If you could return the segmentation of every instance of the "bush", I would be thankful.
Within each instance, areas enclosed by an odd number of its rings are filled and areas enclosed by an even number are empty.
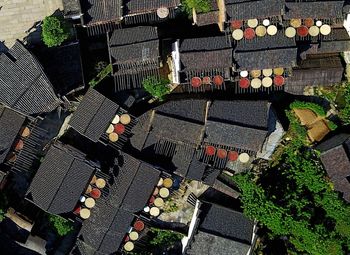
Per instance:
[[[147,78],[142,81],[142,84],[145,90],[149,93],[154,97],[159,98],[157,99],[163,100],[164,95],[168,94],[170,91],[170,89],[166,86],[169,84],[169,80],[163,79],[159,79],[156,77],[152,76]]]
[[[350,84],[348,83],[345,88],[344,93],[344,106],[339,112],[339,116],[343,123],[347,125],[348,124],[350,124]]]
[[[112,72],[112,68],[113,69],[111,64],[110,64],[106,66],[105,67],[105,68],[100,71],[94,79],[89,82],[90,87],[95,87],[97,85],[104,79]]]
[[[192,15],[192,10],[195,9],[197,13],[205,13],[210,11],[211,9],[211,4],[210,0],[183,0],[182,3],[184,11],[191,17]]]
[[[70,35],[69,28],[62,18],[55,17],[53,16],[48,16],[50,17],[46,17],[43,21],[42,28],[42,38],[44,42],[48,47],[52,47],[61,45],[69,36]]]
[[[322,117],[326,116],[326,112],[323,107],[317,104],[308,102],[295,101],[290,105],[290,109],[308,109],[312,111],[317,114],[317,115]]]
[[[333,131],[338,128],[337,124],[336,124],[332,121],[328,120],[327,123],[327,127],[328,125],[329,129]]]
[[[182,234],[169,230],[163,230],[155,228],[151,228],[151,233],[155,236],[150,240],[150,244],[156,247],[164,246],[168,246],[168,247],[181,240],[183,236]]]
[[[59,236],[64,236],[71,232],[73,229],[73,227],[70,221],[67,220],[60,216],[56,215],[49,215],[48,219],[54,229]]]

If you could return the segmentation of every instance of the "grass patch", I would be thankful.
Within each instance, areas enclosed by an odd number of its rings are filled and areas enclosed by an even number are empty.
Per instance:
[[[97,85],[104,79],[112,72],[112,64],[107,65],[102,71],[100,71],[96,77],[89,82],[89,86],[93,88],[94,87]]]

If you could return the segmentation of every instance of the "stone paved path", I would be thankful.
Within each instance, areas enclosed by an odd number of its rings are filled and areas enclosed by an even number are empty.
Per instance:
[[[16,39],[24,40],[22,39],[29,35],[25,32],[30,29],[35,23],[42,20],[43,18],[52,14],[58,9],[63,10],[62,0],[0,0],[0,41],[5,41],[5,45],[10,48],[14,43]],[[32,43],[36,40],[40,40],[40,36],[38,32],[33,38],[32,36]]]

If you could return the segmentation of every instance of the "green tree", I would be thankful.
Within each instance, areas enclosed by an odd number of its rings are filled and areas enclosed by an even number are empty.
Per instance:
[[[68,39],[70,34],[68,25],[65,22],[62,18],[60,18],[52,16],[48,16],[43,20],[42,29],[42,37],[43,41],[48,47],[52,47],[61,45],[66,39]]]
[[[59,236],[64,236],[71,232],[73,229],[72,223],[69,221],[60,216],[51,214],[51,215],[48,216],[49,221],[51,225]]]
[[[161,100],[163,100],[163,97],[171,91],[167,85],[169,84],[169,80],[155,77],[153,76],[149,76],[151,77],[148,77],[142,81],[142,84],[145,90],[153,96]]]
[[[182,3],[183,8],[185,12],[186,12],[188,16],[192,17],[192,10],[195,9],[197,13],[205,13],[210,11],[211,9],[211,1],[209,0],[183,0]]]
[[[169,230],[163,230],[155,228],[151,228],[151,232],[154,236],[153,237],[150,241],[150,244],[157,247],[162,246],[168,246],[168,247],[181,240],[183,236],[182,234]]]
[[[292,111],[287,111],[287,117],[291,120],[287,136],[291,138],[287,144],[283,145],[283,151],[279,155],[279,159],[258,174],[246,173],[234,176],[233,179],[240,190],[244,212],[249,218],[257,220],[269,229],[273,237],[288,237],[287,246],[289,254],[341,255],[349,252],[350,238],[350,206],[346,204],[333,189],[333,185],[328,181],[317,152],[308,147],[305,130],[297,121]]]

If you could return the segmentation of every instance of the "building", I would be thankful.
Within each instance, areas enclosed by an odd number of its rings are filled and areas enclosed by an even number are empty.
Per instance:
[[[89,89],[75,112],[70,120],[69,125],[71,128],[94,143],[99,142],[106,144],[118,149],[122,147],[129,138],[131,129],[136,122],[135,117],[130,115],[122,108],[118,105],[95,90],[93,89]]]
[[[158,32],[156,27],[148,26],[140,26],[128,28],[113,31],[109,41],[109,51],[112,67],[113,65],[113,75],[115,83],[115,90],[118,91],[138,88],[142,88],[142,81],[148,77],[153,77],[160,78],[160,65],[161,61],[160,56],[160,41],[158,37]]]
[[[335,136],[327,140],[316,146],[316,150],[317,149],[321,151],[321,161],[327,173],[331,180],[334,185],[334,189],[342,194],[344,200],[350,203],[350,135],[344,133]]]
[[[37,59],[25,48],[23,44],[17,41],[11,49],[5,53],[0,53],[0,102],[26,115],[36,115],[53,111],[61,104],[61,100],[56,95],[52,85],[43,70]]]
[[[247,255],[252,254],[256,240],[256,224],[245,217],[242,213],[216,204],[205,202],[201,202],[197,200],[196,208],[191,222],[188,236],[186,239],[187,244],[184,248],[184,254],[195,255],[199,254],[208,255],[215,254],[224,255],[228,254],[241,255]]]
[[[128,231],[135,220],[135,216],[140,214],[140,213],[146,205],[152,193],[160,178],[160,172],[149,165],[144,163],[125,153],[121,153],[114,168],[117,169],[111,177],[114,181],[109,181],[109,193],[102,193],[101,197],[97,199],[95,207],[91,209],[91,216],[82,222],[82,227],[78,236],[75,248],[73,250],[73,254],[109,254],[117,252],[122,248],[122,244]]]
[[[26,199],[34,204],[43,210],[52,214],[65,214],[73,212],[81,196],[87,188],[93,176],[99,168],[98,164],[90,161],[86,160],[85,155],[72,147],[61,144],[56,144],[49,149],[45,157],[31,183],[26,195]]]

